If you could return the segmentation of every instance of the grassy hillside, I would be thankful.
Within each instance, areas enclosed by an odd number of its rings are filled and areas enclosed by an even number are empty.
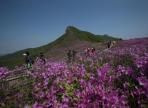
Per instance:
[[[82,31],[74,27],[70,26],[68,26],[64,34],[53,42],[49,43],[50,44],[45,45],[35,48],[31,48],[15,52],[15,53],[10,54],[0,57],[0,66],[6,66],[10,68],[12,68],[17,65],[23,64],[24,63],[24,59],[22,55],[25,51],[29,51],[31,55],[32,55],[34,59],[38,56],[40,52],[43,52],[47,58],[50,57],[54,57],[56,58],[57,56],[61,57],[63,56],[61,51],[66,48],[73,47],[77,44],[79,45],[84,43],[83,42],[95,43],[102,42],[110,40],[117,40],[117,38],[114,38],[110,36],[106,35],[95,35],[91,33],[86,31]]]

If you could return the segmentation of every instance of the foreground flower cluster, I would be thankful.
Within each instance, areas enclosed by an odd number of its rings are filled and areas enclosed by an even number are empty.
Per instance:
[[[28,73],[32,78],[34,82],[30,90],[32,97],[33,102],[25,107],[30,106],[34,108],[131,108],[129,107],[136,108],[144,108],[148,107],[148,48],[148,41],[142,40],[134,40],[124,41],[120,43],[120,45],[114,48],[108,49],[102,51],[98,51],[96,56],[87,58],[83,54],[77,61],[72,63],[60,62],[52,62],[48,61],[45,65],[39,61],[34,64],[33,71]],[[2,68],[0,68],[0,78],[2,78],[7,72]]]
[[[54,63],[48,62],[45,66],[41,66],[36,72],[32,73],[33,78],[35,78],[37,82],[35,84],[32,92],[35,102],[32,106],[34,108],[50,108],[48,107],[55,108],[116,108],[120,107],[124,108],[135,107],[147,107],[148,105],[148,50],[145,44],[135,44],[130,47],[119,47],[106,50],[103,51],[97,55],[97,59],[90,62],[87,58],[80,62],[74,63],[70,66],[63,62],[59,63]]]

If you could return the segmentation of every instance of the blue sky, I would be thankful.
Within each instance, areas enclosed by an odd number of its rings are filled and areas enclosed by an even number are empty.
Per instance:
[[[126,39],[138,37],[148,37],[148,0],[0,0],[0,54],[10,53],[18,50],[27,48],[40,46],[48,43],[54,40],[60,36],[64,33],[67,26],[72,25],[83,30],[91,32],[95,34],[107,34]]]

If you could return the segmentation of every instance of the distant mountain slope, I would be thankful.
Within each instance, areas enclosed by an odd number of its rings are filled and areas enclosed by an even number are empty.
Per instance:
[[[46,45],[41,46],[36,48],[32,48],[26,49],[10,54],[0,57],[0,66],[6,66],[11,68],[17,65],[23,64],[24,60],[23,56],[22,55],[25,51],[29,51],[30,53],[33,57],[34,58],[38,56],[40,52],[43,52],[47,58],[59,59],[65,56],[65,51],[67,51],[67,49],[83,50],[84,48],[92,46],[99,46],[101,41],[102,42],[103,42],[111,40],[116,40],[118,39],[107,35],[95,35],[91,33],[86,31],[82,31],[72,26],[68,26],[64,34],[60,37],[54,41]]]

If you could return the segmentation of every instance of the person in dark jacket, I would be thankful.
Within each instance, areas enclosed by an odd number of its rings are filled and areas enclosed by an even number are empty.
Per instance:
[[[40,56],[41,57],[39,57],[42,63],[45,64],[46,62],[46,60],[43,53],[41,51]]]
[[[32,67],[33,61],[32,57],[31,57],[29,52],[27,50],[24,55],[23,53],[24,56],[25,54],[25,61],[27,69],[33,68]]]
[[[107,44],[107,48],[111,48],[111,46],[112,42],[110,40]]]
[[[75,62],[76,56],[77,51],[73,50],[72,51],[72,61]]]
[[[68,63],[71,63],[72,57],[72,51],[70,50],[68,50],[67,55]]]

